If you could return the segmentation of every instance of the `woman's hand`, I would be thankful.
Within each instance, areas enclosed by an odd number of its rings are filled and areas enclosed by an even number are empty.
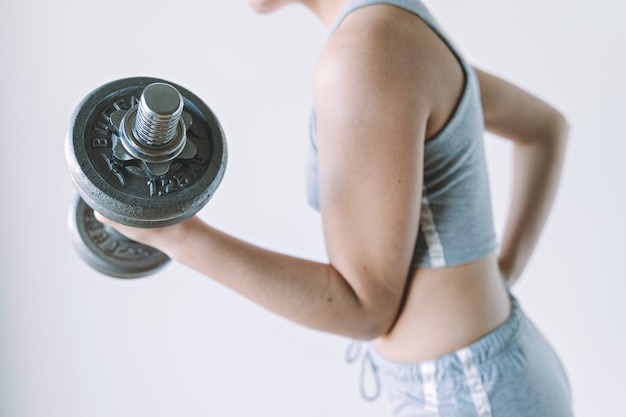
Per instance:
[[[508,288],[511,288],[517,281],[519,277],[519,273],[515,274],[512,272],[512,268],[511,261],[507,259],[500,253],[498,260],[498,264],[501,276]]]
[[[126,237],[143,244],[148,245],[157,249],[172,257],[171,251],[183,242],[190,227],[192,227],[200,221],[196,216],[177,224],[161,228],[140,228],[123,225],[115,222],[105,217],[99,213],[94,212],[96,219],[102,223],[114,229]]]

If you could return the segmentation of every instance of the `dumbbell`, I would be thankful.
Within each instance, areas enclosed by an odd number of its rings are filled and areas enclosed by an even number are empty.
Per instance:
[[[183,221],[194,215],[209,201],[223,178],[227,160],[227,151],[224,133],[216,116],[202,100],[181,86],[157,78],[135,77],[110,82],[94,90],[83,99],[72,114],[65,143],[65,153],[71,179],[79,194],[70,208],[69,224],[72,241],[78,253],[91,267],[104,274],[120,278],[137,278],[154,273],[170,260],[165,254],[149,246],[131,240],[94,218],[94,210],[120,224],[143,228],[155,228],[169,226]]]

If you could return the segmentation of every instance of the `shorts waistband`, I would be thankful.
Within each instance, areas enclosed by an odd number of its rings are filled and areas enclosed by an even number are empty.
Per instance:
[[[520,329],[526,318],[516,299],[511,295],[511,312],[508,319],[504,323],[488,334],[477,341],[462,349],[428,361],[418,362],[397,362],[384,357],[371,346],[367,345],[367,352],[371,358],[372,364],[377,372],[382,372],[389,376],[415,382],[421,382],[425,379],[434,378],[438,380],[464,376],[469,366],[480,366],[490,361],[508,349],[519,337]],[[429,375],[424,375],[426,369]]]

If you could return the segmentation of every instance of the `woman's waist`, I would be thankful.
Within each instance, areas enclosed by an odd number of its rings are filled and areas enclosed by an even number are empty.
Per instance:
[[[374,348],[382,355],[395,361],[408,362],[429,360],[458,350],[474,342],[489,333],[507,320],[511,309],[510,297],[499,271],[496,254],[491,254],[479,260],[466,264],[436,269],[426,268],[417,268],[409,279],[404,301],[396,321],[389,332],[372,342]]]

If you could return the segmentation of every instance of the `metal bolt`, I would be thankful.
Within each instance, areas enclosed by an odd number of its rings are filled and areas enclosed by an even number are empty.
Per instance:
[[[191,115],[183,111],[184,105],[184,99],[177,89],[168,84],[158,82],[149,85],[143,90],[138,104],[126,111],[122,110],[115,112],[111,115],[111,124],[116,135],[113,145],[113,155],[120,160],[126,161],[134,159],[142,161],[149,173],[156,176],[165,174],[169,169],[174,158],[190,159],[196,155],[197,149],[191,141],[187,140],[186,130],[192,123]]]
[[[134,134],[138,141],[148,146],[163,146],[170,142],[176,135],[180,119],[183,112],[184,103],[181,94],[173,87],[164,83],[155,83],[146,87],[141,96],[137,110],[135,122],[132,129]]]

